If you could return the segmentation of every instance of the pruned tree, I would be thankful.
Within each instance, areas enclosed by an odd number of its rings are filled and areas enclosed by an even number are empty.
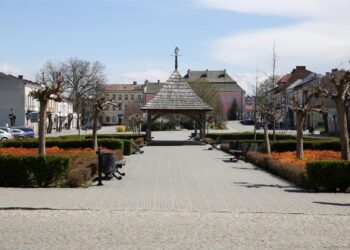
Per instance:
[[[76,58],[69,58],[64,64],[64,76],[66,80],[67,84],[67,90],[69,95],[69,99],[74,102],[74,109],[77,114],[77,124],[78,134],[80,137],[81,121],[81,114],[83,110],[83,103],[88,103],[87,99],[92,91],[96,86],[96,82],[100,83],[105,81],[104,69],[104,65],[97,61],[93,62],[88,61]],[[84,110],[90,110],[85,108],[84,108]]]
[[[37,81],[41,86],[41,88],[33,91],[30,93],[33,97],[39,101],[40,108],[39,113],[39,134],[38,132],[39,140],[39,155],[46,155],[45,138],[45,134],[46,130],[45,128],[45,124],[47,117],[47,113],[46,113],[49,100],[54,100],[58,101],[58,102],[62,100],[62,93],[64,92],[65,84],[63,73],[63,68],[61,64],[54,64],[48,61],[42,70],[40,75],[39,73],[37,77]]]
[[[291,98],[291,103],[293,111],[296,113],[297,123],[297,135],[296,140],[297,144],[296,151],[296,159],[303,159],[304,155],[303,144],[303,134],[305,119],[309,112],[317,112],[324,113],[323,102],[317,102],[317,99],[324,97],[327,97],[327,92],[318,84],[309,87],[303,88],[299,92],[293,94]]]
[[[137,113],[138,114],[135,114],[129,117],[129,121],[131,122],[133,133],[134,135],[135,133],[140,134],[141,132],[141,126],[144,120],[142,117],[142,115]]]
[[[323,78],[321,81],[323,85],[323,90],[328,92],[328,97],[334,100],[337,112],[338,119],[339,133],[340,140],[341,144],[341,156],[343,160],[350,160],[349,138],[347,122],[346,105],[350,98],[350,71],[342,69],[343,70],[335,70],[329,75]]]
[[[115,103],[113,100],[109,100],[107,97],[103,96],[99,97],[97,97],[94,99],[93,106],[93,144],[94,150],[97,150],[98,148],[97,131],[97,127],[100,114],[101,111],[106,110],[108,106],[114,106],[118,107],[120,104]]]

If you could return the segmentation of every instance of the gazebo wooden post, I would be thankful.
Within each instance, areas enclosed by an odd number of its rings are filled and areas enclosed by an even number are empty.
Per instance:
[[[151,132],[152,118],[151,120],[152,116],[150,109],[147,113],[147,118],[148,116],[147,123],[147,143],[150,143],[151,141]]]
[[[203,112],[201,116],[202,124],[202,137],[200,138],[204,139],[205,138],[206,124],[206,116],[205,114],[207,113]]]

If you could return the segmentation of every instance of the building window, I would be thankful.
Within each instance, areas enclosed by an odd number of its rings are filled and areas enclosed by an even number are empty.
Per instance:
[[[121,100],[122,100],[122,95],[119,95],[118,99]]]
[[[117,123],[117,119],[114,115],[112,118],[112,123],[115,123],[113,124]]]
[[[106,123],[110,123],[110,117],[108,116],[106,116]]]
[[[134,95],[131,95],[131,100],[134,100]]]
[[[125,95],[125,100],[128,100],[128,95]]]
[[[141,100],[141,95],[138,95],[138,100]]]
[[[116,106],[113,106],[113,111],[116,111]]]
[[[116,98],[116,95],[114,93],[113,95],[113,100],[117,99]]]

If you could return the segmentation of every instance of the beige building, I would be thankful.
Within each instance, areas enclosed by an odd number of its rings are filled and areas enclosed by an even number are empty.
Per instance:
[[[138,85],[136,81],[134,81],[133,84],[108,84],[104,85],[104,93],[110,100],[114,100],[115,103],[120,104],[120,107],[110,106],[109,105],[108,110],[104,111],[102,117],[102,124],[107,125],[121,124],[125,124],[129,116],[130,116],[136,113],[141,113],[140,109],[144,102],[143,87],[142,85]]]

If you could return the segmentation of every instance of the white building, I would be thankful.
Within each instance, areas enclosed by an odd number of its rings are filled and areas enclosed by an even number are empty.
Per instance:
[[[38,127],[39,109],[39,102],[30,95],[30,92],[42,88],[39,84],[25,79],[24,80],[22,74],[17,77],[9,75],[0,72],[0,126],[10,126],[10,115],[14,115],[16,117],[14,126],[23,126],[32,127],[37,132]],[[73,104],[65,100],[59,103],[52,100],[50,100],[47,109],[47,113],[51,115],[52,119],[56,119],[53,123],[53,128],[57,128],[62,122],[62,127],[64,130],[66,124],[70,124],[71,129],[75,123],[73,120],[75,116],[73,113]]]
[[[10,120],[9,116],[13,115],[16,117],[14,125],[19,126],[29,126],[35,128],[36,123],[29,114],[32,113],[37,113],[39,110],[39,102],[32,97],[28,94],[32,91],[40,88],[40,85],[31,81],[23,79],[22,74],[17,77],[0,73],[0,126],[10,126]]]

